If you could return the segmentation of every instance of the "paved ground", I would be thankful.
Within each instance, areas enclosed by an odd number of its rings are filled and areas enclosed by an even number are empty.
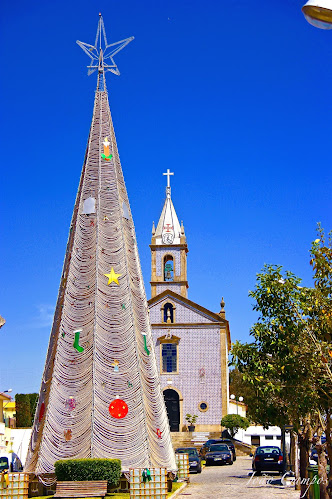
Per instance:
[[[236,499],[240,498],[251,499],[299,499],[300,492],[291,487],[285,487],[266,483],[268,478],[272,481],[276,480],[280,477],[271,473],[268,477],[251,477],[251,457],[238,457],[235,463],[231,466],[227,465],[221,466],[210,466],[204,469],[201,474],[190,474],[190,484],[179,494],[178,498],[185,499],[186,496],[189,499],[203,498],[208,499],[216,499],[220,498],[227,499]]]

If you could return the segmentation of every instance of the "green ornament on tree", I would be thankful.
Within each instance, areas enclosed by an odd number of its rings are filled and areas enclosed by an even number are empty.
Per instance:
[[[144,483],[148,482],[152,480],[151,475],[151,473],[149,469],[145,468],[142,473],[142,479]]]

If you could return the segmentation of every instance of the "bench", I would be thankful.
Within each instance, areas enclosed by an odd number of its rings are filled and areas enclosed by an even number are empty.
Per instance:
[[[107,490],[107,479],[102,481],[58,481],[56,485],[56,490],[54,498],[74,498],[97,497],[105,497]]]

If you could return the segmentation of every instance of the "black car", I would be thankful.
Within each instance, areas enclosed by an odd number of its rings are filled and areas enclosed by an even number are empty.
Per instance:
[[[252,468],[256,475],[260,475],[262,471],[278,472],[282,475],[283,469],[283,455],[281,450],[279,447],[271,446],[261,446],[256,449],[252,462]]]
[[[189,456],[189,471],[196,471],[197,473],[201,473],[202,469],[201,464],[201,459],[197,450],[195,447],[188,447],[184,448],[177,448],[174,453],[184,454],[188,454]]]
[[[227,445],[230,449],[232,451],[233,457],[233,461],[236,461],[236,452],[234,444],[230,439],[223,439],[219,441],[218,442],[218,443],[222,443]]]
[[[228,464],[233,465],[233,456],[231,451],[227,445],[223,444],[216,443],[210,445],[209,449],[206,453],[205,459],[206,461],[206,466],[213,464]]]
[[[209,449],[212,444],[221,442],[221,439],[209,439],[204,443],[199,452],[200,455],[202,459],[205,459],[205,456]]]
[[[226,444],[230,449],[232,453],[234,462],[236,459],[236,454],[235,447],[231,440],[227,439],[210,439],[204,443],[199,452],[202,459],[205,459],[206,453],[209,451],[212,444]]]
[[[313,463],[314,461],[317,465],[318,463],[318,453],[316,448],[312,448],[311,451],[309,461],[309,464],[314,464]],[[325,449],[325,455],[327,462],[327,464],[329,464],[329,460],[327,451]],[[310,462],[311,460],[313,462],[311,463]]]

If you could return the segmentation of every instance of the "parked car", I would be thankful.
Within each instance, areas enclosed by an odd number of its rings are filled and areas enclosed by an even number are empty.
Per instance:
[[[183,448],[177,448],[174,453],[180,453],[184,454],[185,453],[189,455],[189,471],[196,471],[197,473],[201,473],[202,469],[201,464],[201,458],[196,448],[194,447],[185,447],[187,448],[181,447]]]
[[[214,443],[210,445],[205,457],[206,462],[206,466],[213,464],[228,464],[233,465],[233,457],[232,452],[229,447],[225,444]]]
[[[257,474],[255,475],[260,475],[262,471],[280,472],[278,473],[282,474],[283,470],[283,455],[281,450],[279,447],[271,446],[261,446],[257,447],[254,455],[250,454],[253,458],[252,463],[252,470]]]
[[[207,440],[200,449],[199,451],[200,457],[204,459],[207,451],[208,446],[212,443],[214,443],[217,441],[214,439],[209,439],[211,440]]]
[[[315,465],[318,464],[318,454],[317,449],[313,447],[311,450],[309,458],[309,464]],[[325,457],[326,455],[327,464],[329,464],[329,460],[327,451],[325,449]]]
[[[2,453],[0,456],[0,472],[5,471],[3,470],[8,470],[11,472],[18,471],[22,471],[23,467],[21,462],[18,456],[13,452],[9,453]]]
[[[230,449],[232,451],[233,457],[233,461],[236,461],[236,452],[234,443],[229,439],[223,439],[219,442],[217,443],[222,443],[227,445]]]
[[[232,452],[234,462],[236,459],[236,454],[235,447],[233,443],[230,439],[210,439],[204,443],[199,452],[202,459],[205,459],[206,454],[210,449],[211,445],[216,443],[221,444],[225,444],[229,447]]]
[[[220,443],[222,439],[209,439],[204,443],[199,452],[200,455],[202,459],[205,459],[206,453],[208,452],[211,445],[216,443]]]

